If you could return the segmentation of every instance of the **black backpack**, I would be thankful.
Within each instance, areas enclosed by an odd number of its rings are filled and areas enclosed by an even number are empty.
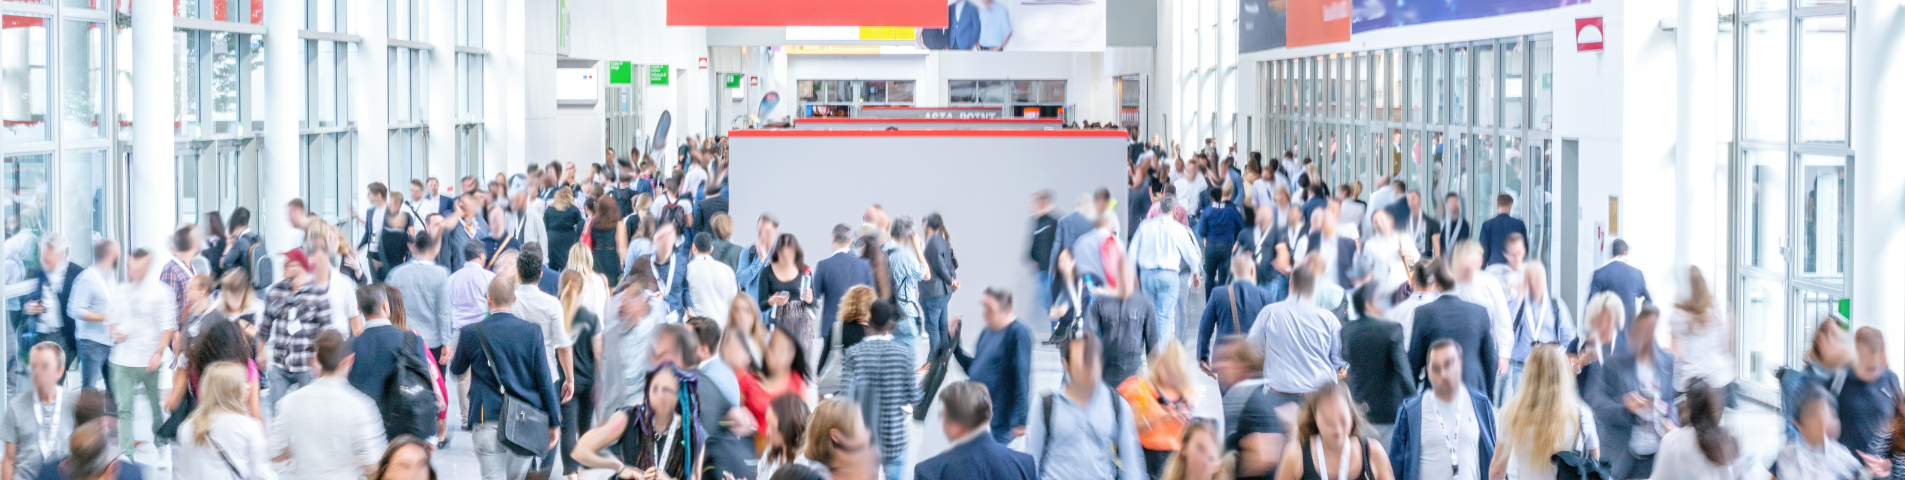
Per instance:
[[[427,363],[416,354],[418,336],[409,332],[403,332],[406,338],[402,349],[393,356],[394,368],[386,382],[382,397],[375,400],[382,414],[387,438],[395,438],[400,435],[410,435],[420,438],[428,438],[436,433],[439,412],[438,401]]]

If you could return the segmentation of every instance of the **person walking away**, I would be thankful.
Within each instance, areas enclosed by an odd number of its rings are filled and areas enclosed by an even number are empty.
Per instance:
[[[911,347],[900,345],[891,338],[897,315],[890,303],[876,302],[871,306],[867,326],[867,336],[846,351],[842,358],[842,386],[836,393],[854,398],[864,406],[869,426],[875,430],[876,446],[881,450],[882,464],[887,478],[901,478],[906,458],[908,420],[902,407],[913,405],[919,397],[919,388],[914,372]]]
[[[269,479],[276,478],[263,425],[245,413],[245,400],[248,387],[246,368],[231,362],[220,362],[210,366],[203,374],[199,386],[198,404],[191,416],[180,426],[172,466],[175,478],[212,478],[235,477],[255,479]],[[324,331],[321,326],[311,331]]]
[[[284,272],[287,278],[272,285],[267,291],[266,309],[258,340],[259,363],[268,366],[265,378],[267,397],[264,403],[266,418],[275,417],[277,402],[287,393],[314,380],[313,363],[315,337],[320,331],[329,327],[331,303],[323,290],[312,283],[304,273],[312,261],[327,261],[328,255],[321,251],[308,258],[301,248],[284,253]]]
[[[1504,193],[1497,195],[1495,204],[1497,215],[1484,222],[1479,233],[1479,238],[1485,253],[1485,267],[1507,262],[1505,253],[1509,238],[1517,234],[1525,238],[1528,234],[1526,225],[1522,220],[1515,218],[1510,214],[1515,202],[1513,196]]]
[[[409,393],[389,390],[391,381],[409,361],[417,365],[429,365],[430,357],[423,338],[408,327],[409,316],[394,313],[389,291],[393,288],[385,284],[373,284],[358,288],[359,310],[366,313],[365,329],[362,334],[351,339],[346,346],[352,366],[344,376],[347,383],[373,402],[379,427],[389,441],[405,434],[425,439],[438,433],[435,429],[418,431],[406,401]],[[440,374],[435,369],[426,367],[426,379],[434,387]],[[407,310],[414,300],[395,306]],[[406,355],[411,357],[407,363],[398,358]],[[424,262],[422,266],[435,266]]]
[[[560,416],[559,398],[545,352],[542,327],[524,320],[513,313],[511,305],[515,304],[517,287],[511,278],[499,278],[491,281],[487,291],[489,314],[484,320],[463,330],[457,344],[469,347],[458,350],[451,363],[451,372],[459,376],[469,375],[473,378],[469,394],[473,410],[466,421],[470,426],[482,477],[486,480],[521,479],[527,473],[531,456],[514,452],[503,443],[499,424],[505,395],[512,395],[530,407],[543,411],[550,423],[548,448],[553,448],[558,441]]]
[[[580,438],[572,453],[578,463],[590,467],[614,470],[614,478],[678,479],[683,480],[698,478],[702,468],[706,433],[698,430],[696,375],[679,369],[673,362],[665,362],[646,374],[643,401],[631,407],[620,409],[605,419],[601,426],[591,429]],[[611,452],[611,456],[602,456],[604,450]]]
[[[1557,452],[1576,452],[1594,461],[1602,458],[1594,414],[1575,392],[1571,366],[1558,345],[1543,345],[1536,348],[1530,355],[1524,381],[1525,387],[1503,405],[1504,430],[1498,434],[1507,439],[1497,445],[1489,469],[1493,480],[1503,479],[1511,469],[1522,479],[1555,479],[1557,469],[1552,457]],[[1638,478],[1631,476],[1622,476],[1616,478]]]
[[[157,280],[169,288],[175,314],[171,317],[174,331],[183,331],[189,317],[190,304],[187,297],[188,285],[193,277],[199,274],[194,268],[194,260],[205,243],[198,235],[194,226],[189,223],[178,228],[168,238],[171,257],[158,260],[161,264]],[[171,348],[175,352],[182,352],[186,346],[182,337],[174,336],[163,346]]]
[[[1167,341],[1142,374],[1127,378],[1116,389],[1131,407],[1138,426],[1140,444],[1144,451],[1147,473],[1154,477],[1162,471],[1167,460],[1180,450],[1182,432],[1192,421],[1197,398],[1195,386],[1184,368],[1183,348],[1176,341]]]
[[[1049,304],[1040,304],[1049,308],[1048,315],[1052,323],[1050,335],[1043,343],[1047,345],[1057,345],[1075,335],[1081,320],[1090,309],[1100,284],[1098,279],[1079,272],[1077,264],[1069,248],[1060,250],[1055,263],[1055,277],[1049,287],[1050,292],[1048,296],[1053,301]]]
[[[542,214],[544,229],[547,233],[550,262],[555,265],[567,265],[570,247],[579,243],[585,222],[583,213],[576,204],[573,192],[564,192],[565,189],[556,189],[554,196]]]
[[[268,450],[274,461],[289,461],[286,479],[349,480],[373,473],[379,455],[384,451],[387,443],[383,422],[377,405],[348,381],[355,359],[352,342],[338,333],[326,331],[317,338],[317,359],[321,370],[320,377],[310,385],[288,395],[283,399],[284,413],[274,418],[270,426],[270,443]],[[371,303],[381,303],[383,285],[364,286],[360,294],[373,294],[379,298]]]
[[[522,282],[517,288],[511,311],[527,322],[537,325],[541,330],[544,343],[544,359],[549,368],[548,376],[557,392],[559,401],[552,405],[553,409],[559,410],[561,402],[569,401],[574,394],[573,353],[574,338],[569,335],[560,301],[543,291],[537,286],[546,271],[541,254],[535,249],[526,249],[517,255],[515,265],[518,278]],[[542,468],[547,469],[555,464],[555,452],[551,451],[544,458]],[[558,417],[551,415],[550,422],[551,427],[559,427]]]
[[[1404,402],[1397,412],[1396,426],[1388,449],[1395,480],[1472,480],[1489,479],[1497,444],[1494,411],[1486,395],[1475,387],[1466,384],[1464,348],[1454,340],[1445,338],[1412,351],[1424,351],[1430,389]]]
[[[1688,426],[1670,432],[1662,439],[1651,478],[1666,480],[1734,480],[1747,467],[1740,464],[1741,455],[1739,442],[1721,424],[1726,405],[1726,390],[1707,386],[1704,381],[1697,378],[1685,388],[1684,410]]]
[[[1348,367],[1348,386],[1354,397],[1361,400],[1374,437],[1385,444],[1394,430],[1396,410],[1403,401],[1415,395],[1415,384],[1405,346],[1404,329],[1400,324],[1383,318],[1382,301],[1377,289],[1359,288],[1353,297],[1357,318],[1343,327],[1342,334]]]
[[[70,319],[73,328],[61,330],[72,332],[79,348],[80,388],[96,388],[103,386],[109,390],[113,387],[106,381],[114,338],[108,326],[112,314],[128,311],[123,305],[115,305],[113,294],[126,290],[124,286],[113,286],[105,279],[115,277],[119,246],[116,241],[105,239],[94,244],[94,266],[81,270],[74,270],[80,274],[65,291],[70,293],[63,305],[70,305],[62,316]],[[149,256],[144,264],[150,266]],[[157,313],[148,311],[140,313]]]
[[[933,213],[923,218],[921,224],[925,238],[923,257],[927,270],[924,281],[919,284],[919,295],[923,319],[929,340],[930,351],[942,350],[953,341],[948,335],[947,306],[951,294],[959,289],[955,263],[943,219],[939,214]],[[837,300],[837,296],[823,292],[823,297],[827,299],[824,307],[829,313],[823,314],[823,336],[833,317],[832,310]],[[829,269],[824,259],[819,269]],[[817,270],[816,283],[818,289],[820,277]],[[837,226],[835,242],[839,242]],[[834,282],[828,281],[829,289]]]
[[[1209,363],[1212,337],[1221,338],[1233,335],[1246,335],[1254,325],[1257,316],[1265,306],[1272,302],[1270,293],[1256,285],[1256,263],[1247,254],[1230,258],[1231,281],[1228,285],[1209,294],[1198,330],[1196,351],[1199,367],[1208,375],[1212,373]]]
[[[626,246],[618,244],[617,239],[627,237],[628,233],[623,222],[618,221],[622,216],[618,206],[613,201],[597,201],[594,205],[594,210],[587,227],[583,231],[581,241],[590,245],[595,263],[594,268],[596,272],[607,277],[610,284],[619,284],[623,270],[620,259],[626,258]],[[656,242],[657,250],[666,249],[672,251],[674,237],[670,237],[668,243]],[[674,309],[680,309],[679,301],[674,301]],[[679,227],[674,227],[674,232],[679,233]]]
[[[1286,446],[1283,457],[1279,463],[1277,480],[1356,478],[1366,480],[1387,480],[1395,478],[1391,458],[1381,444],[1371,442],[1363,434],[1367,428],[1365,422],[1357,412],[1355,401],[1348,387],[1336,382],[1329,382],[1305,396],[1298,419],[1296,438]]]
[[[1268,479],[1274,476],[1277,464],[1281,460],[1288,427],[1282,418],[1294,418],[1300,397],[1281,395],[1262,387],[1263,355],[1241,335],[1233,335],[1221,339],[1212,366],[1222,394],[1224,418],[1223,449],[1235,457],[1233,472],[1240,479]]]
[[[1411,378],[1421,378],[1422,372],[1429,367],[1429,346],[1442,339],[1450,339],[1457,342],[1465,356],[1462,363],[1464,382],[1467,386],[1492,392],[1500,371],[1489,367],[1498,364],[1498,345],[1493,339],[1493,330],[1489,324],[1485,309],[1478,305],[1464,301],[1453,295],[1444,293],[1434,301],[1420,306],[1416,309],[1409,350],[1412,368]],[[1456,281],[1451,270],[1440,260],[1431,262],[1429,269],[1433,272],[1437,292],[1448,292],[1456,289]]]
[[[1083,328],[1101,340],[1103,356],[1100,371],[1106,386],[1121,384],[1126,378],[1139,373],[1144,367],[1146,356],[1165,341],[1159,330],[1162,322],[1156,321],[1158,313],[1146,295],[1139,294],[1136,282],[1127,282],[1094,298],[1091,310],[1087,314]],[[1120,269],[1128,276],[1135,270],[1131,262],[1125,261]]]
[[[1031,238],[1028,249],[1028,264],[1033,272],[1033,285],[1043,287],[1051,284],[1053,275],[1052,268],[1055,260],[1054,243],[1057,232],[1059,218],[1054,214],[1053,195],[1051,190],[1047,189],[1034,193],[1032,200]],[[1047,291],[1037,289],[1039,304],[1049,304],[1051,300]],[[895,241],[899,241],[900,236],[894,234]]]
[[[1293,272],[1290,297],[1284,301],[1266,306],[1259,314],[1248,335],[1249,341],[1266,355],[1264,375],[1265,387],[1284,395],[1302,395],[1338,378],[1338,372],[1346,366],[1337,318],[1316,305],[1311,297],[1317,284],[1321,281],[1312,265],[1321,260],[1312,254],[1306,261],[1306,265]]]
[[[909,349],[915,346],[923,327],[923,309],[921,303],[920,284],[928,278],[929,271],[920,248],[922,240],[913,227],[910,217],[902,216],[893,220],[888,228],[892,238],[884,252],[893,287],[893,302],[896,306],[900,316],[895,332],[896,340]],[[923,369],[932,363],[934,355],[944,356],[944,350],[928,351],[928,361],[922,364]],[[1049,271],[1043,278],[1049,279]],[[929,348],[931,344],[929,335],[928,340]]]
[[[1502,285],[1508,310],[1515,313],[1520,307],[1520,303],[1525,299],[1526,291],[1522,284],[1525,280],[1526,248],[1526,239],[1520,233],[1510,233],[1504,243],[1504,262],[1490,265],[1483,268],[1482,272],[1494,277]]]
[[[1036,480],[1038,468],[1030,455],[1010,449],[1006,445],[995,440],[995,436],[989,431],[994,413],[991,394],[985,384],[973,381],[961,381],[949,385],[940,392],[939,399],[943,407],[942,427],[953,446],[946,451],[918,463],[913,469],[913,479],[919,480]]]
[[[161,407],[159,375],[164,352],[171,343],[177,324],[171,291],[157,278],[160,271],[152,268],[154,256],[142,248],[133,252],[127,268],[128,278],[136,279],[118,287],[114,313],[109,316],[107,327],[116,342],[111,351],[110,360],[112,388],[120,417],[129,419],[134,418],[134,396],[136,388],[143,387],[151,418],[165,418],[165,411]],[[132,427],[119,430],[122,452],[131,459],[135,445]],[[155,435],[159,426],[159,422],[153,424]]]
[[[1832,438],[1839,430],[1836,409],[1833,404],[1832,395],[1825,387],[1814,384],[1805,386],[1795,400],[1798,412],[1794,425],[1798,435],[1790,435],[1778,455],[1773,468],[1773,479],[1793,479],[1849,480],[1859,478],[1864,468],[1888,473],[1892,466],[1884,459],[1863,454],[1856,454]]]
[[[1207,298],[1214,288],[1231,280],[1226,274],[1229,260],[1242,232],[1247,226],[1238,207],[1227,200],[1234,187],[1230,184],[1224,184],[1220,189],[1220,193],[1212,203],[1200,213],[1196,231],[1197,238],[1203,240],[1203,268],[1205,292]]]
[[[435,262],[440,249],[439,238],[426,232],[420,232],[411,239],[412,258],[407,262],[392,269],[386,279],[386,284],[405,293],[404,313],[407,329],[420,336],[424,346],[436,358],[445,359],[454,338],[456,312],[450,272]],[[369,331],[371,321],[367,319],[365,329]],[[361,312],[363,303],[361,297],[358,304]],[[380,362],[372,361],[366,365],[374,365]]]
[[[1268,302],[1282,301],[1287,294],[1292,254],[1287,235],[1288,229],[1280,222],[1288,218],[1291,208],[1265,205],[1258,208],[1254,226],[1243,232],[1238,241],[1237,254],[1248,252],[1256,274],[1256,284],[1269,294]],[[1275,196],[1284,204],[1288,203],[1287,194],[1279,193]]]
[[[713,319],[726,319],[733,299],[738,292],[738,286],[733,269],[713,257],[713,236],[705,231],[696,235],[693,244],[694,258],[688,263],[686,277],[689,295],[690,307],[694,314]]]
[[[9,400],[4,419],[0,424],[0,441],[5,441],[5,456],[0,461],[0,476],[7,480],[36,478],[43,464],[69,454],[67,438],[73,435],[75,427],[71,413],[75,411],[77,396],[59,384],[65,371],[65,352],[56,342],[43,341],[30,347],[29,362],[30,387]],[[123,455],[123,450],[113,453]]]
[[[1070,340],[1060,348],[1066,374],[1064,385],[1056,391],[1041,394],[1038,401],[1040,406],[1029,420],[1025,449],[1038,463],[1040,479],[1054,480],[1095,479],[1139,480],[1146,478],[1132,412],[1128,404],[1101,380],[1103,345],[1097,337],[1087,334]]]
[[[1032,338],[1030,329],[1017,319],[1014,313],[1012,296],[1008,290],[994,288],[986,291],[981,301],[986,330],[981,332],[974,350],[970,355],[960,341],[952,345],[954,357],[970,379],[983,385],[990,396],[988,403],[991,409],[989,429],[994,442],[1004,445],[1024,435],[1028,419],[1027,399],[1031,390],[1032,354]],[[953,338],[958,338],[963,319],[955,317],[951,322]]]
[[[1101,194],[1107,204],[1109,200],[1109,190],[1099,189],[1098,193],[1081,195],[1075,203],[1073,211],[1058,219],[1055,225],[1050,247],[1051,252],[1049,261],[1055,263],[1059,251],[1073,247],[1080,237],[1095,229],[1095,220],[1107,208],[1097,204],[1095,200]]]
[[[1861,327],[1853,335],[1858,356],[1837,397],[1838,421],[1843,427],[1837,441],[1858,454],[1885,457],[1888,432],[1896,412],[1893,399],[1901,396],[1899,378],[1888,366],[1883,336],[1877,328]]]
[[[562,274],[559,286],[559,296],[565,321],[564,326],[574,341],[572,353],[572,379],[563,379],[574,386],[573,395],[563,402],[562,445],[564,471],[573,476],[580,472],[581,466],[572,456],[579,434],[594,426],[595,394],[598,342],[605,340],[597,336],[601,329],[599,317],[592,310],[581,307],[586,275],[599,275],[587,269],[568,268]],[[578,253],[586,250],[574,249]]]
[[[1201,271],[1204,259],[1190,229],[1170,217],[1176,206],[1176,201],[1169,196],[1159,199],[1160,216],[1144,220],[1137,228],[1128,247],[1128,256],[1135,264],[1144,295],[1156,307],[1158,328],[1161,338],[1175,339],[1178,304],[1181,287],[1179,273],[1181,265],[1189,265],[1192,272]],[[1192,288],[1198,287],[1199,277],[1192,276]]]
[[[1613,257],[1607,263],[1593,272],[1588,293],[1593,295],[1606,291],[1614,292],[1621,300],[1627,313],[1623,321],[1630,320],[1638,311],[1639,302],[1653,303],[1654,299],[1647,289],[1645,278],[1641,271],[1629,263],[1629,244],[1623,239],[1616,238],[1609,246],[1609,254]]]
[[[1672,347],[1676,357],[1674,386],[1682,391],[1696,379],[1703,379],[1708,386],[1732,391],[1737,374],[1734,362],[1733,328],[1731,320],[1717,304],[1702,272],[1697,266],[1689,266],[1686,272],[1686,289],[1682,299],[1674,304],[1674,309],[1668,320],[1672,335]]]

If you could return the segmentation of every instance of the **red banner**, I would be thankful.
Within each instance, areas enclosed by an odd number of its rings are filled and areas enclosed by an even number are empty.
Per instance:
[[[1289,0],[1287,14],[1287,47],[1296,47],[1349,41],[1351,36],[1352,5],[1350,0]]]
[[[946,28],[948,17],[947,1],[941,0],[668,0],[667,24],[671,26],[873,26]]]

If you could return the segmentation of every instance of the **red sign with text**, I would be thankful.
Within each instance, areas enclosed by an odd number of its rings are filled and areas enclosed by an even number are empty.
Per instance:
[[[1296,47],[1350,41],[1352,29],[1352,8],[1350,0],[1289,0],[1287,4],[1287,47]]]
[[[870,26],[946,28],[948,24],[947,2],[943,0],[667,0],[667,25],[675,26]]]

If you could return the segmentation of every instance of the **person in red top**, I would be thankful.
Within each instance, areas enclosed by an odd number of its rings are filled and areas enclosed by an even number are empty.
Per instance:
[[[746,336],[738,329],[725,329],[720,347],[720,358],[735,372],[742,399],[742,405],[753,417],[756,425],[766,425],[766,414],[769,403],[772,399],[762,387],[758,379],[759,372],[754,366],[746,346]],[[757,452],[764,447],[765,436],[757,435],[755,439]]]
[[[809,364],[804,348],[787,329],[775,329],[770,337],[764,357],[763,365],[759,378],[762,389],[772,397],[788,394],[793,394],[812,401],[812,397],[808,395],[807,388],[810,379]]]

